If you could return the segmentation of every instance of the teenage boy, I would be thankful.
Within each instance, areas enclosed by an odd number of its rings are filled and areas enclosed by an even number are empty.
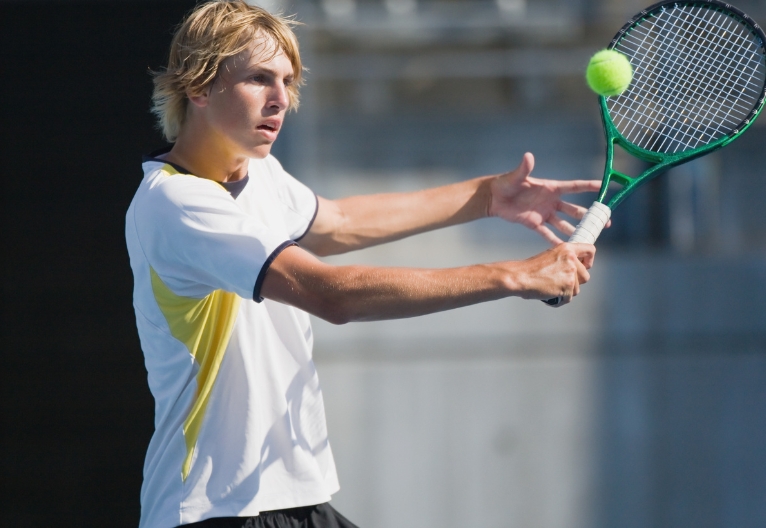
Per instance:
[[[560,200],[561,194],[597,190],[599,181],[551,182],[530,177],[534,158],[527,153],[515,171],[418,192],[354,197],[337,200],[323,199],[286,173],[270,152],[288,110],[297,107],[302,65],[290,21],[238,0],[210,2],[197,7],[180,26],[172,42],[167,69],[155,75],[154,110],[171,147],[144,160],[145,176],[127,213],[126,236],[135,283],[134,307],[151,390],[156,402],[155,432],[147,452],[141,496],[141,527],[167,528],[191,524],[210,527],[270,526],[354,527],[327,503],[339,487],[327,434],[321,393],[312,357],[313,340],[308,313],[335,323],[410,317],[511,296],[533,299],[562,298],[567,304],[587,280],[596,249],[589,245],[560,243],[546,223],[568,236],[574,229],[558,212],[580,219],[586,209]],[[314,257],[342,253],[487,216],[497,216],[535,230],[556,246],[529,259],[446,269],[415,269],[328,265]]]

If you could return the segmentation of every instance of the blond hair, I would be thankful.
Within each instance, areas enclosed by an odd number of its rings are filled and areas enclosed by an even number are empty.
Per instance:
[[[157,116],[159,127],[168,141],[172,142],[176,140],[184,123],[188,104],[188,94],[197,95],[214,81],[224,60],[247,50],[259,35],[264,35],[274,42],[273,55],[283,51],[293,66],[294,80],[288,87],[290,109],[297,109],[299,102],[299,87],[302,83],[302,67],[297,39],[292,29],[296,24],[294,20],[273,15],[259,7],[248,4],[241,0],[213,0],[196,7],[180,25],[172,40],[167,67],[160,72],[152,72],[154,83],[152,112]]]

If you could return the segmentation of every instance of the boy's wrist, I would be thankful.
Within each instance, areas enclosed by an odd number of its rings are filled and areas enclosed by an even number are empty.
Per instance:
[[[478,218],[487,218],[492,216],[491,212],[492,200],[492,183],[498,177],[494,175],[492,176],[484,176],[476,179],[477,185],[476,191],[477,201],[482,206]]]

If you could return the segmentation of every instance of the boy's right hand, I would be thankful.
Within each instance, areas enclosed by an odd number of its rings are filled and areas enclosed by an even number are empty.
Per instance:
[[[596,249],[594,245],[575,243],[563,243],[523,261],[515,262],[520,267],[517,271],[518,289],[518,295],[526,299],[546,300],[558,297],[562,298],[557,307],[569,302],[580,292],[580,286],[589,280],[590,275],[587,270],[591,268],[594,262]]]

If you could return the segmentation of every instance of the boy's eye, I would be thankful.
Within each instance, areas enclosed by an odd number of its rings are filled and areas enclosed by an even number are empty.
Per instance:
[[[267,74],[261,73],[259,74],[255,74],[251,77],[254,82],[261,84],[267,84],[276,80],[271,76]],[[291,78],[286,78],[281,82],[287,87],[291,86],[294,80]]]

